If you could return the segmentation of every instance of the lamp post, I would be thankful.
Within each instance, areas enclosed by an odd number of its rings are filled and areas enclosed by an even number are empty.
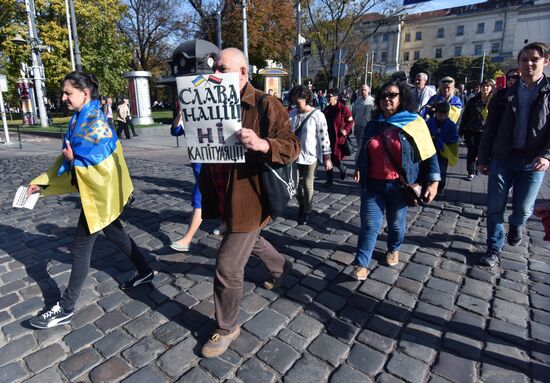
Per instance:
[[[42,44],[38,36],[36,25],[34,1],[32,0],[25,0],[26,11],[28,16],[29,34],[29,42],[31,46],[32,66],[36,97],[39,111],[40,121],[41,127],[48,127],[48,119],[44,99],[44,70],[40,55],[41,50],[50,50],[50,47]],[[25,44],[28,42],[19,35],[18,35],[11,41],[17,44]]]

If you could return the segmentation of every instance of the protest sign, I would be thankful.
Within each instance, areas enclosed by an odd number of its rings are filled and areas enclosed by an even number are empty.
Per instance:
[[[235,133],[242,128],[241,115],[239,79],[237,73],[227,73],[225,74],[209,74],[180,77],[176,78],[178,97],[182,113],[182,119],[184,127],[187,149],[190,161],[196,163],[232,163],[245,162],[245,155],[246,149],[237,139]]]

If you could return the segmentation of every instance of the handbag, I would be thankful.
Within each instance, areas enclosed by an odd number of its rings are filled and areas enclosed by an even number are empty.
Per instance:
[[[393,166],[397,171],[399,176],[398,180],[401,192],[402,192],[404,200],[407,206],[424,206],[426,205],[425,201],[421,198],[422,186],[419,184],[409,184],[406,179],[404,170],[402,166],[397,163],[389,151],[387,142],[384,133],[381,134],[382,140],[382,144],[385,151]]]
[[[264,202],[267,207],[272,218],[276,218],[280,216],[286,207],[289,201],[296,195],[297,179],[297,168],[295,162],[284,164],[277,164],[264,160],[260,164],[260,181]],[[266,118],[266,114],[262,106],[264,98],[268,95],[264,94],[257,100],[257,106],[260,124],[260,137],[265,138],[268,136],[268,130]]]

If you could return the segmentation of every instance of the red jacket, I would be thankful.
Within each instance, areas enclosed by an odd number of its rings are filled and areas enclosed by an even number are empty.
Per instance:
[[[329,135],[331,143],[332,154],[336,159],[341,160],[344,158],[341,147],[344,145],[347,136],[351,134],[353,126],[353,119],[352,114],[349,108],[338,101],[334,107],[329,105],[323,110],[328,123]],[[342,134],[342,130],[346,132],[346,135]],[[331,126],[330,121],[334,121]]]

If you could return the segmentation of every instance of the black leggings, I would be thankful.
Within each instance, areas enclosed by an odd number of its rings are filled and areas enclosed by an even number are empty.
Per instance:
[[[83,212],[81,212],[75,236],[70,248],[71,254],[73,259],[70,277],[68,285],[61,298],[60,305],[65,311],[73,311],[85,280],[89,272],[92,249],[99,232],[100,231],[90,234],[88,228],[85,217]],[[123,252],[127,254],[139,273],[144,273],[150,271],[144,257],[135,243],[124,230],[118,218],[102,230],[107,238],[116,244]]]
[[[482,134],[482,132],[467,132],[465,135],[465,141],[467,148],[467,170],[468,174],[475,174],[476,172],[477,164],[478,150]]]

